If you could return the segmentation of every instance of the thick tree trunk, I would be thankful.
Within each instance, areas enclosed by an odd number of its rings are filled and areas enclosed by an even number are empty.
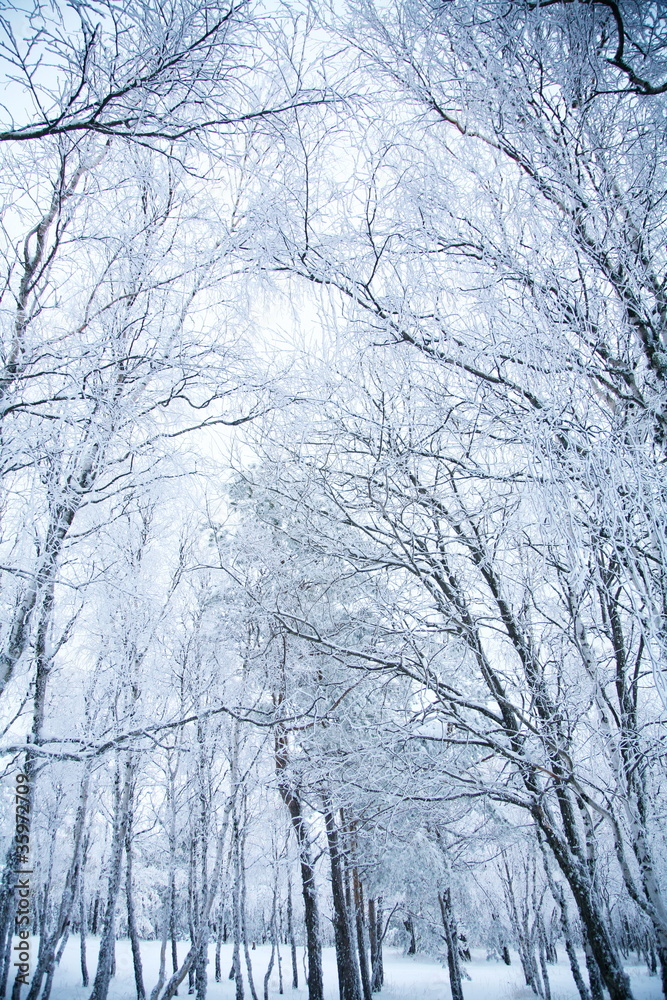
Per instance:
[[[301,802],[296,792],[283,783],[278,786],[281,796],[287,807],[295,834],[299,850],[306,937],[306,947],[308,967],[307,985],[308,989],[308,1000],[323,1000],[324,996],[323,986],[322,953],[320,934],[319,912],[314,867],[311,859],[307,833],[303,819]]]
[[[381,900],[377,906],[374,898],[369,898],[368,905],[368,919],[371,967],[371,992],[379,992],[382,986],[382,938],[381,915]]]
[[[38,588],[44,587],[35,634],[35,681],[31,735],[31,743],[38,747],[42,740],[47,690],[52,664],[52,657],[48,651],[48,635],[51,624],[54,602],[54,583],[61,544],[73,517],[65,517],[63,524],[58,524],[61,511],[51,512],[51,521],[47,534],[43,566],[26,592],[21,607],[26,606],[26,599],[30,605],[27,617],[21,626],[21,642],[24,648],[30,634],[30,616],[37,603]],[[9,895],[3,912],[5,940],[11,945],[14,919],[14,873],[17,868],[33,867],[33,863],[20,863],[20,854],[17,849],[11,848],[6,859],[11,866]],[[37,757],[33,750],[27,748],[23,770],[27,779],[27,792],[24,798],[24,822],[29,830],[34,807],[35,783],[37,776]],[[38,966],[43,958],[45,935],[44,918],[40,922],[40,943],[38,955]],[[12,656],[10,652],[8,660],[3,654],[4,681],[8,680],[15,662],[9,667]],[[23,985],[16,974],[12,990],[12,1000],[18,1000]],[[10,959],[8,954],[3,971],[3,996],[5,991]],[[47,883],[50,883],[53,859],[54,831],[51,849]],[[16,637],[12,631],[10,647]],[[23,611],[19,610],[16,622],[20,619]]]
[[[404,923],[405,928],[408,933],[410,938],[407,950],[407,955],[415,955],[417,950],[416,945],[416,937],[414,923],[412,916],[408,916]]]
[[[350,916],[345,896],[343,865],[339,847],[338,831],[332,811],[329,807],[325,807],[324,815],[329,851],[334,912],[334,929],[340,1000],[362,1000],[362,992],[350,922]]]
[[[377,940],[378,944],[377,959],[377,973],[378,991],[384,984],[383,947],[384,938],[388,928],[391,915],[387,920],[386,925],[383,924],[383,898],[378,896],[377,905]]]
[[[572,857],[562,841],[555,833],[551,824],[546,822],[541,810],[537,810],[536,817],[563,873],[568,882],[578,908],[584,934],[589,944],[593,963],[588,962],[591,991],[594,1000],[598,1000],[595,979],[595,967],[602,979],[612,1000],[633,1000],[629,979],[624,970],[612,937],[609,925],[603,914],[591,874],[579,858]],[[570,843],[577,843],[574,835],[570,835]]]
[[[561,885],[556,882],[552,875],[546,858],[545,868],[549,882],[550,890],[560,909],[560,917],[565,946],[573,978],[581,1000],[591,1000],[591,994],[584,980],[576,953],[575,937],[572,927],[564,891]]]
[[[604,987],[599,968],[592,950],[591,946],[584,932],[584,954],[589,978],[590,992],[592,1000],[604,1000]]]
[[[279,995],[284,995],[284,989],[282,965],[282,958],[280,948],[280,936],[276,933],[276,955],[278,967],[279,989]]]

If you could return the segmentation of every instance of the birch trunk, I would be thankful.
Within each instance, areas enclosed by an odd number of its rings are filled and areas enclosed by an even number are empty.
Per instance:
[[[126,892],[128,929],[131,945],[137,1000],[147,1000],[143,978],[143,971],[139,936],[136,921],[133,890],[132,837],[132,820],[131,815],[128,821],[125,844],[126,860],[126,882],[125,886]]]
[[[462,980],[458,947],[458,934],[451,902],[451,889],[447,888],[442,893],[438,893],[438,898],[447,948],[448,966],[452,1000],[464,1000],[463,995]]]
[[[129,755],[123,767],[123,778],[121,783],[120,772],[117,778],[115,811],[106,906],[102,924],[102,929],[96,974],[89,1000],[107,1000],[115,949],[115,919],[117,902],[122,878],[122,860],[129,819],[130,798],[133,774],[133,763]]]
[[[290,948],[292,975],[292,989],[298,989],[299,984],[298,975],[298,968],[296,942],[294,934],[293,917],[292,890],[291,879],[288,872],[287,887],[287,932]]]

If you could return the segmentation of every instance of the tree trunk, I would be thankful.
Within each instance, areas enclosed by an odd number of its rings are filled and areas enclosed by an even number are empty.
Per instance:
[[[602,907],[592,876],[579,858],[572,858],[559,837],[555,836],[551,823],[545,823],[541,810],[538,814],[542,830],[570,887],[573,896],[577,904],[585,938],[589,942],[592,962],[587,957],[593,1000],[599,1000],[595,981],[596,973],[602,978],[612,1000],[633,1000],[629,979],[624,970],[612,938],[609,925],[602,912]]]
[[[96,974],[89,1000],[107,1000],[109,985],[112,973],[115,945],[115,919],[116,907],[122,876],[122,858],[129,818],[129,810],[133,765],[129,755],[124,766],[124,775],[121,788],[120,772],[117,776],[116,803],[114,822],[114,828],[111,847],[110,870],[105,911],[102,929]]]
[[[590,944],[584,931],[584,951],[588,974],[592,1000],[604,1000],[604,989],[601,974]]]
[[[157,982],[150,994],[150,1000],[157,1000],[165,982],[166,974],[166,959],[167,945],[169,933],[169,897],[167,896],[164,907],[159,965]]]
[[[274,966],[276,951],[276,942],[274,936],[272,943],[269,961],[263,982],[263,996],[264,1000],[269,1000],[268,992],[270,977]]]
[[[17,857],[14,845],[8,850],[5,860],[5,867],[2,880],[2,903],[0,909],[0,940],[2,963],[2,968],[0,974],[0,996],[5,997],[11,963],[12,939],[14,924],[14,888],[16,876]]]
[[[308,988],[308,1000],[324,1000],[323,986],[322,955],[320,935],[319,912],[314,867],[311,857],[307,833],[303,819],[301,802],[296,792],[282,782],[278,787],[289,813],[299,850],[306,937],[306,947],[308,966],[307,984]]]
[[[246,885],[244,851],[244,836],[242,833],[240,841],[240,868],[241,890],[241,903],[240,912],[242,924],[242,929],[243,947],[249,987],[251,994],[253,1000],[259,1000],[254,983],[252,964],[248,942],[248,938],[246,922]]]
[[[282,965],[282,958],[280,948],[280,937],[277,933],[276,938],[276,955],[278,967],[279,988],[278,992],[281,997],[284,993],[284,987]]]
[[[368,906],[368,918],[370,949],[371,971],[371,992],[379,992],[383,984],[382,949],[383,930],[382,925],[382,901],[380,897],[377,901],[369,897]]]
[[[221,903],[216,931],[215,966],[214,975],[216,984],[221,982],[222,975],[221,972],[221,950],[224,932],[224,916],[223,907]]]
[[[298,989],[299,982],[298,979],[298,972],[297,953],[293,922],[292,886],[290,877],[288,871],[287,888],[287,930],[291,956],[292,978],[292,989]]]
[[[552,1000],[547,961],[547,946],[545,929],[540,914],[537,915],[538,925],[537,931],[538,937],[538,950],[543,990],[543,995],[546,1000]]]
[[[371,979],[369,971],[365,937],[365,913],[363,887],[359,878],[357,869],[355,866],[352,871],[356,929],[360,972],[364,1000],[371,1000]]]
[[[264,1000],[269,1000],[268,995],[268,990],[271,973],[274,965],[277,951],[279,946],[278,941],[277,919],[278,901],[278,867],[276,862],[272,899],[272,906],[269,927],[271,942],[271,950],[269,962],[263,983],[263,990]],[[280,974],[280,992],[282,995],[282,977]],[[278,951],[278,960],[280,969],[280,960]]]
[[[69,935],[69,925],[63,934],[55,957],[55,961],[51,963],[48,969],[46,981],[40,1000],[49,1000],[51,992],[55,970],[60,963],[66,946]]]
[[[405,928],[410,937],[409,944],[407,950],[408,955],[416,955],[416,939],[414,923],[412,916],[408,916],[404,923]]]
[[[438,893],[438,898],[447,948],[448,966],[452,1000],[464,1000],[463,995],[462,980],[458,947],[458,934],[451,902],[451,891],[448,887],[442,893]]]
[[[378,946],[377,955],[377,989],[380,990],[384,983],[383,952],[383,942],[389,923],[391,916],[388,918],[386,926],[383,926],[383,898],[378,896],[377,905],[377,942]]]
[[[545,855],[545,867],[551,893],[560,908],[560,917],[565,946],[573,978],[581,1000],[591,1000],[591,994],[584,980],[576,953],[575,940],[564,891],[561,885],[556,882],[552,875],[548,862],[548,858]]]
[[[218,890],[222,874],[226,836],[229,820],[234,804],[233,796],[228,801],[224,811],[223,821],[218,836],[216,858],[206,896],[201,902],[200,910],[197,916],[197,925],[200,929],[200,933],[196,937],[180,968],[173,974],[159,1000],[171,1000],[176,995],[178,987],[189,972],[199,957],[212,909]],[[234,840],[232,840],[232,850],[235,850]]]
[[[147,1000],[143,978],[143,971],[139,936],[137,928],[133,892],[132,863],[132,821],[131,816],[128,821],[125,844],[126,856],[126,893],[128,929],[131,945],[137,1000]]]
[[[82,987],[87,988],[89,984],[89,976],[87,964],[86,944],[87,926],[87,916],[85,904],[85,884],[84,880],[85,872],[85,868],[82,864],[79,900],[80,945],[80,965],[82,981]],[[84,865],[85,863],[85,852],[84,854]]]
[[[504,866],[505,876],[503,880],[507,909],[510,921],[516,937],[518,951],[526,985],[530,987],[538,996],[541,992],[541,986],[535,953],[535,943],[534,936],[531,932],[531,918],[528,904],[525,898],[520,911],[516,898],[513,874],[505,860]]]
[[[234,876],[233,899],[233,959],[232,968],[234,972],[236,1000],[244,1000],[244,989],[241,958],[241,937],[243,933],[242,909],[241,892],[241,868],[240,853],[237,824],[235,818],[233,830]]]
[[[87,768],[83,777],[73,834],[73,848],[72,859],[66,875],[60,904],[54,927],[50,935],[44,933],[40,941],[40,947],[38,960],[27,996],[27,1000],[37,1000],[43,976],[47,976],[47,984],[44,990],[44,997],[49,993],[56,962],[56,953],[62,938],[66,935],[79,883],[83,845],[83,833],[86,816],[90,774]]]
[[[302,804],[297,790],[288,777],[289,751],[289,736],[284,726],[280,725],[275,730],[274,745],[275,765],[279,791],[288,811],[296,839],[299,851],[306,937],[306,949],[308,961],[307,985],[308,989],[308,1000],[324,1000],[322,961],[322,952],[316,882],[307,830],[304,822]],[[281,691],[274,695],[274,704],[277,708],[284,699],[287,646],[283,635]],[[294,983],[297,977],[293,975]]]
[[[377,992],[379,988],[377,982],[378,935],[376,908],[375,899],[369,896],[368,903],[368,917],[369,939],[370,954],[371,974],[371,992]]]
[[[333,814],[329,807],[325,807],[324,816],[329,850],[334,910],[334,924],[336,955],[338,971],[340,1000],[362,1000],[362,993],[350,923],[349,911],[346,902],[343,869],[339,846],[338,832]]]
[[[167,792],[169,811],[169,920],[168,924],[171,949],[172,975],[176,974],[179,968],[177,942],[176,909],[176,883],[175,879],[176,861],[176,804],[175,783],[176,771],[169,760],[168,771]]]

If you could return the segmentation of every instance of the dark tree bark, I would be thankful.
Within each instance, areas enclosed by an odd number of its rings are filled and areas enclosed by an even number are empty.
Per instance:
[[[407,950],[407,955],[412,955],[416,954],[416,937],[415,933],[414,922],[411,916],[408,916],[404,921],[405,928],[409,935],[409,944]]]
[[[294,932],[293,917],[292,890],[291,879],[288,872],[287,889],[287,932],[290,948],[292,975],[292,989],[298,989],[299,982],[298,977],[298,969],[296,943]]]
[[[377,922],[375,900],[373,897],[369,897],[367,905],[368,909],[369,948],[370,954],[371,976],[371,988],[374,992],[376,988],[374,982],[375,970],[377,963],[377,950],[378,946],[377,933]]]
[[[589,942],[584,933],[584,951],[588,974],[592,1000],[604,1000],[604,988],[602,979],[598,965]]]
[[[548,881],[550,891],[558,906],[560,913],[560,923],[571,971],[581,1000],[591,1000],[591,994],[584,980],[576,953],[575,938],[563,887],[554,877],[551,868],[549,855],[543,849],[544,866]],[[540,837],[540,846],[544,846]]]
[[[87,928],[87,915],[85,903],[85,868],[86,852],[84,852],[82,867],[80,884],[79,903],[80,943],[80,965],[83,988],[88,987],[89,983],[89,976],[87,962],[86,944]]]
[[[277,732],[275,740],[276,769],[279,781],[279,791],[288,811],[299,849],[304,915],[308,969],[307,983],[308,989],[308,1000],[324,1000],[319,913],[315,875],[307,832],[303,816],[302,804],[297,790],[291,786],[286,776],[288,757],[287,735],[283,732]]]
[[[389,924],[391,917],[391,913],[385,925],[383,925],[383,901],[382,897],[378,897],[377,904],[377,940],[378,944],[377,959],[377,989],[379,990],[384,984],[383,949],[383,943]]]
[[[339,844],[338,830],[330,807],[325,807],[324,814],[330,860],[334,914],[334,928],[340,1000],[362,1000],[362,991],[351,928],[350,916],[345,896],[343,864]]]

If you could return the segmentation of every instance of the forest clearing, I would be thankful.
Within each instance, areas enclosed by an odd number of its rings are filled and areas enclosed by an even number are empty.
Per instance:
[[[450,992],[446,963],[424,956],[405,956],[400,950],[388,949],[386,957],[386,979],[382,995],[387,1000],[448,1000]],[[525,985],[516,955],[512,967],[496,961],[487,962],[482,951],[476,951],[467,967],[470,978],[466,983],[466,1000],[528,1000],[535,993]],[[52,996],[53,1000],[84,1000],[86,992],[77,980],[79,972],[76,942],[72,941],[67,947],[55,981]],[[131,956],[127,941],[118,941],[117,974],[110,988],[108,1000],[131,1000],[134,994]],[[657,977],[650,977],[644,965],[627,965],[630,974],[634,996],[639,1000],[658,1000],[661,994]],[[552,1000],[577,1000],[578,994],[566,961],[560,961],[551,971]],[[209,983],[209,1000],[233,1000],[235,986],[226,976],[232,959],[231,948],[226,946],[223,957],[224,983]],[[325,1000],[337,1000],[338,994],[334,949],[324,949]],[[157,976],[159,946],[153,941],[144,945],[149,982]],[[270,949],[261,945],[252,954],[258,984],[262,981],[270,956]],[[293,991],[288,984],[282,995],[295,1000],[307,1000],[307,991],[304,987]],[[277,973],[271,977],[269,997],[273,1000],[280,995]],[[299,963],[303,956],[300,948]]]

